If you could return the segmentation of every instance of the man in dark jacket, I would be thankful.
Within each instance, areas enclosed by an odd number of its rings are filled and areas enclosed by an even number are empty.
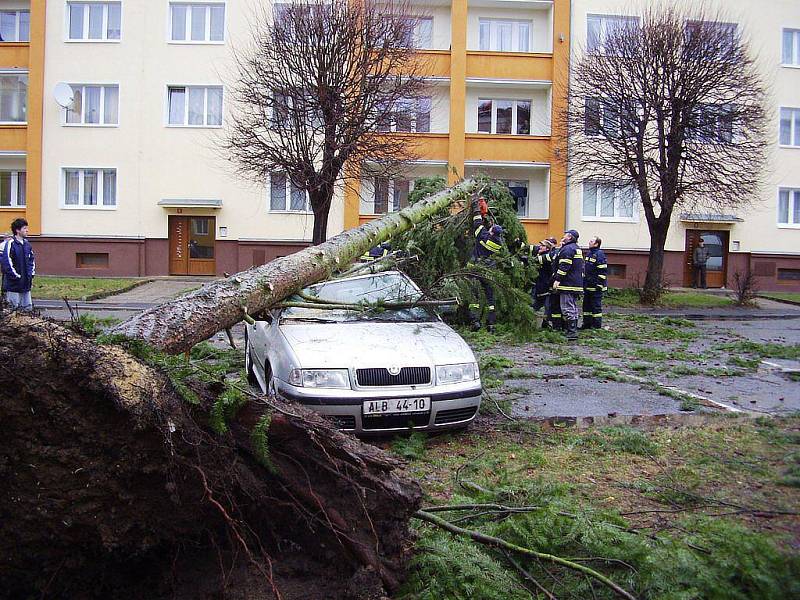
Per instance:
[[[11,226],[13,237],[5,243],[0,254],[0,266],[2,270],[6,299],[13,309],[32,310],[31,290],[33,279],[35,275],[35,260],[32,248],[27,239],[28,231],[28,222],[24,219],[17,219],[12,222]]]
[[[693,288],[701,287],[703,289],[707,288],[706,276],[707,270],[707,263],[710,256],[710,252],[705,246],[704,240],[701,236],[698,242],[698,246],[694,249],[693,255],[694,279]]]
[[[482,198],[479,204],[479,212],[473,216],[473,229],[475,240],[470,262],[491,268],[496,265],[495,260],[502,248],[503,242],[503,228],[497,224],[491,224],[487,216],[488,208]],[[494,331],[496,320],[494,289],[488,281],[481,278],[480,282],[487,306],[487,331]],[[481,329],[481,306],[479,302],[474,302],[469,305],[470,316],[473,332]]]
[[[593,237],[589,242],[588,252],[585,258],[584,281],[583,322],[581,329],[602,328],[602,302],[603,294],[607,289],[607,260],[604,253],[600,248],[602,240],[598,237]]]
[[[579,311],[577,302],[583,287],[584,258],[582,250],[576,245],[580,234],[575,230],[567,230],[562,239],[562,246],[557,256],[554,266],[555,270],[552,285],[553,291],[558,293],[560,309],[566,332],[567,340],[577,340]]]

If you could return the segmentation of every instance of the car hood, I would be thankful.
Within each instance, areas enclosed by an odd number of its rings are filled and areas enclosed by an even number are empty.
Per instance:
[[[474,354],[468,345],[452,328],[441,322],[402,323],[366,322],[345,322],[341,323],[308,323],[282,324],[280,329],[297,357],[302,368],[362,368],[400,366],[429,366],[470,362],[475,362]]]

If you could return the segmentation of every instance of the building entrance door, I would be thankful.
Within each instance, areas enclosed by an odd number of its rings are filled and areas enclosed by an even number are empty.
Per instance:
[[[694,283],[693,253],[700,239],[704,240],[705,246],[709,251],[709,259],[707,263],[707,287],[712,288],[723,288],[727,279],[728,247],[729,232],[725,231],[695,230],[686,230],[684,286],[691,287]]]
[[[215,217],[169,216],[169,248],[170,254],[169,271],[171,275],[214,275],[216,271],[215,264]]]

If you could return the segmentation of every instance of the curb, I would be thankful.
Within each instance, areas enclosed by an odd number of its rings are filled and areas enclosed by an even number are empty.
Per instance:
[[[792,300],[773,297],[765,295],[758,295],[757,297],[759,298],[776,302],[786,304],[797,306],[800,306],[800,301],[796,301]]]

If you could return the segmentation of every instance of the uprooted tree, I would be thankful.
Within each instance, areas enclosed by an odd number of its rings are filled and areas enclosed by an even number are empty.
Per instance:
[[[632,600],[631,595],[601,573],[576,562],[461,528],[420,509],[421,488],[402,471],[400,461],[335,429],[321,417],[303,407],[253,393],[247,385],[178,356],[218,331],[270,306],[345,267],[372,245],[400,235],[436,215],[447,221],[464,217],[448,207],[470,205],[471,195],[485,188],[477,181],[469,181],[417,200],[406,209],[338,236],[323,244],[238,274],[150,310],[93,339],[46,320],[17,313],[0,315],[0,387],[8,392],[0,405],[0,418],[5,434],[0,442],[0,557],[0,587],[9,597],[130,598],[188,598],[251,597],[283,599],[316,598],[382,600],[399,587],[411,548],[409,521],[412,516],[490,546],[572,569],[605,585],[618,596]]]
[[[3,486],[0,504],[0,587],[14,597],[209,597],[229,585],[252,590],[257,597],[294,598],[323,597],[377,598],[398,586],[409,548],[408,520],[420,505],[421,489],[398,469],[399,463],[382,452],[334,430],[326,421],[304,408],[257,396],[236,384],[197,373],[177,354],[244,318],[248,309],[256,313],[309,284],[326,278],[375,244],[419,223],[444,206],[467,202],[477,183],[468,181],[373,223],[346,232],[327,242],[228,278],[133,318],[98,340],[89,340],[51,322],[18,314],[5,315],[0,323],[0,386],[8,392],[0,406],[0,417],[6,433],[0,445]]]
[[[570,99],[565,115],[569,138],[569,152],[563,152],[571,175],[583,185],[583,214],[590,217],[632,219],[640,204],[650,232],[650,251],[642,300],[654,303],[662,290],[665,243],[672,219],[678,210],[716,213],[748,205],[759,190],[768,143],[764,85],[755,68],[755,59],[740,29],[720,17],[673,7],[660,6],[646,9],[640,18],[616,18],[590,25],[588,42],[572,68]]]

